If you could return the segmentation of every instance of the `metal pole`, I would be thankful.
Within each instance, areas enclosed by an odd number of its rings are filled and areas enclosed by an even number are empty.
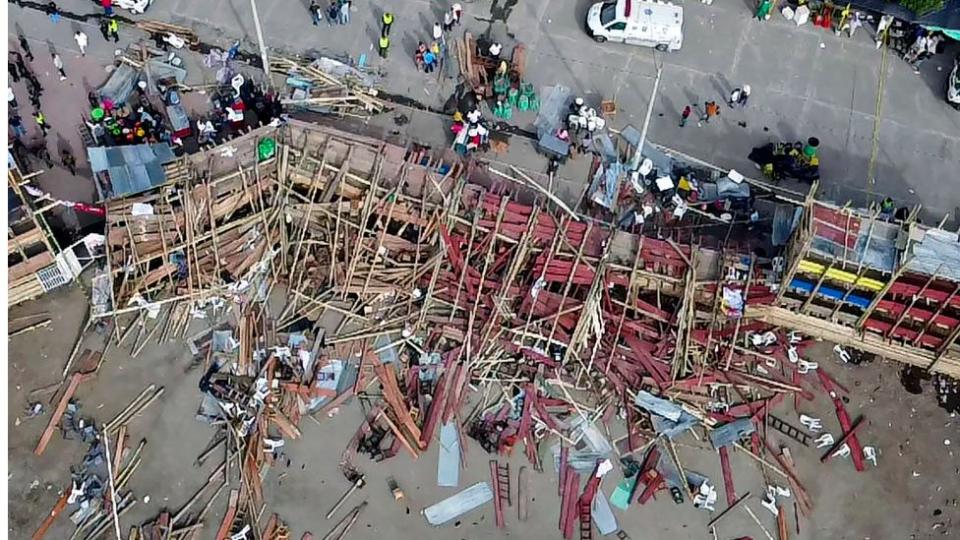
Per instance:
[[[656,78],[650,102],[646,114],[639,142],[633,159],[631,164],[631,168],[635,168],[639,167],[640,161],[642,156],[642,152],[645,142],[657,95],[662,73],[662,66],[658,66]]]
[[[272,85],[270,73],[270,67],[259,19],[256,0],[250,0],[251,8],[253,15],[253,19],[259,46],[260,54],[263,67],[266,84],[268,88],[272,88]]]

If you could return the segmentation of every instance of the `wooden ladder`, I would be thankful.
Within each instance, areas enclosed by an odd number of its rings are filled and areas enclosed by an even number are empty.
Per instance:
[[[505,525],[503,509],[505,502],[507,506],[512,506],[510,483],[510,474],[509,463],[502,465],[496,460],[491,460],[490,463],[491,480],[493,485],[496,523],[498,528],[503,528]]]
[[[593,527],[592,526],[592,498],[589,500],[578,500],[580,540],[592,540]]]

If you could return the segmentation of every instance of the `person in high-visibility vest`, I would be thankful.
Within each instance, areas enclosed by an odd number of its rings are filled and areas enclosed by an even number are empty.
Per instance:
[[[881,218],[888,221],[892,219],[895,211],[895,204],[892,198],[888,197],[881,202],[880,207],[881,212],[880,214]]]
[[[43,136],[45,137],[50,127],[46,120],[45,115],[39,110],[34,114],[34,118],[38,126],[42,131]]]
[[[108,25],[108,29],[109,35],[113,38],[114,42],[119,42],[119,24],[115,18],[110,18]]]
[[[382,35],[379,39],[379,54],[381,58],[387,58],[389,46],[390,46],[390,40],[388,36]]]
[[[389,12],[385,12],[382,17],[382,23],[381,36],[388,36],[394,19],[393,14]]]

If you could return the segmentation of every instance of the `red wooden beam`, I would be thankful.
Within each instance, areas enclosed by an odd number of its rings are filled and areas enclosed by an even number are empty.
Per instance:
[[[216,540],[226,540],[230,535],[230,530],[236,515],[239,496],[239,490],[231,490],[229,498],[228,507],[220,526],[216,534]]]
[[[82,373],[74,372],[71,377],[67,387],[51,417],[46,428],[42,434],[35,451],[35,455],[40,455],[44,452],[47,445],[51,439],[67,407],[70,400],[75,393],[84,376]]]
[[[31,540],[41,540],[45,535],[59,514],[66,508],[69,497],[72,491],[72,486],[71,486],[63,490],[63,492],[51,511],[46,517],[32,537]]]
[[[722,474],[727,502],[728,507],[736,501],[737,498],[734,485],[728,450],[727,446],[723,446],[718,449],[720,458]]]
[[[572,467],[568,465],[565,477],[566,482],[561,503],[562,504],[561,513],[560,529],[564,538],[568,540],[573,538],[574,525],[578,516],[577,508],[579,488],[579,475]]]
[[[821,458],[821,463],[827,463],[836,453],[859,428],[863,424],[864,424],[862,415],[855,421],[850,429],[844,434],[842,438],[833,445]]]
[[[846,438],[851,451],[851,455],[855,468],[859,472],[864,472],[865,466],[862,447],[856,435],[853,431],[854,427],[843,403],[834,389],[830,378],[822,369],[818,369],[817,372],[821,383],[830,396],[834,404],[838,420],[844,432],[847,433]]]

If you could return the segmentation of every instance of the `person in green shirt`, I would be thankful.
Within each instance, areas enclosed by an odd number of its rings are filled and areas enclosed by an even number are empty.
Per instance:
[[[761,21],[766,20],[770,15],[770,11],[772,10],[773,4],[771,0],[762,0],[756,13],[756,18]]]

